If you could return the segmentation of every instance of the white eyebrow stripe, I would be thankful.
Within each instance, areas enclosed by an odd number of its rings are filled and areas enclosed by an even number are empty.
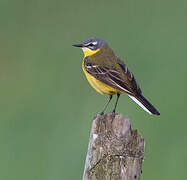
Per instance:
[[[91,43],[85,43],[87,44],[84,43],[85,46],[87,46]]]
[[[99,43],[96,41],[92,42],[90,42],[83,45],[88,46],[89,46],[89,44],[97,45]]]
[[[93,44],[94,45],[95,45],[99,42],[96,41],[91,43]]]

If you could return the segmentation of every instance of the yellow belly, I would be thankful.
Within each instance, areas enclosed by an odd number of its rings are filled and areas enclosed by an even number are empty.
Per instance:
[[[83,61],[82,68],[85,74],[87,79],[93,88],[98,92],[102,94],[107,94],[112,95],[117,93],[121,93],[119,91],[105,84],[98,80],[87,72],[85,69],[84,64],[84,63]]]

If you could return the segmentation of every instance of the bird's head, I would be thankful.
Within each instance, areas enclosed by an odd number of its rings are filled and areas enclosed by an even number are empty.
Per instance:
[[[83,43],[79,44],[74,44],[73,46],[82,48],[83,51],[85,56],[86,58],[86,56],[90,56],[96,53],[103,47],[108,44],[106,43],[107,42],[103,40],[98,38],[92,38],[94,37],[90,38],[86,40]]]

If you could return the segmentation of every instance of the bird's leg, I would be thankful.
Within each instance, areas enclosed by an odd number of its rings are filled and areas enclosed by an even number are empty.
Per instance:
[[[118,102],[120,95],[121,94],[117,93],[117,98],[115,104],[115,106],[112,112],[112,115],[115,116],[115,113]]]
[[[106,104],[103,109],[101,113],[98,114],[102,115],[104,114],[104,112],[108,106],[112,98],[112,94],[111,96],[110,94],[108,102]]]

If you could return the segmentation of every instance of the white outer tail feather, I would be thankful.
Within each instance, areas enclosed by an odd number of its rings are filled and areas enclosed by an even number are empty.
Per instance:
[[[139,101],[134,97],[130,95],[128,95],[132,100],[136,102],[139,106],[147,112],[152,115],[152,113]]]

